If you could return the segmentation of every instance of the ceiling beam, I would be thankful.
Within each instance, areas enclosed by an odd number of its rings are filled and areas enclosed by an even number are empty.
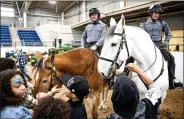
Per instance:
[[[17,1],[16,0],[17,10],[19,14],[20,19],[21,17],[19,6]]]
[[[63,0],[62,3],[56,8],[58,9],[64,5],[65,3]]]
[[[31,1],[25,1],[25,6],[24,11],[28,11],[30,4],[31,6]]]
[[[78,2],[76,1],[75,1],[71,3],[62,11],[64,12],[70,8]]]

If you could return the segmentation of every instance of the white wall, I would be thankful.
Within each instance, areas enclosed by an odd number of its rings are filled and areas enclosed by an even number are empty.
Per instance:
[[[26,26],[31,27],[36,27],[38,22],[39,21],[40,21],[40,25],[44,24],[48,24],[50,22],[48,21],[60,22],[60,19],[62,18],[58,18],[52,17],[51,16],[62,16],[60,15],[62,14],[51,11],[41,9],[37,8],[35,9],[29,9],[28,18],[27,16],[27,21],[28,25]],[[51,17],[46,17],[47,15],[51,15],[49,16]],[[45,14],[46,16],[44,16]],[[29,14],[30,13],[32,14]],[[34,14],[36,15],[33,15]]]
[[[183,52],[171,52],[175,58],[176,67],[175,72],[176,78],[178,79],[183,83],[184,78],[183,80],[184,77],[183,76],[183,70],[184,72],[183,67],[183,60],[184,62],[183,57]]]
[[[46,24],[39,26],[35,28],[35,29],[39,36],[43,43],[44,42],[48,42],[52,43],[51,42],[55,40],[53,39],[62,39],[63,43],[68,43],[72,41],[73,40],[79,40],[81,39],[81,35],[83,31],[76,30],[72,30],[70,26],[66,25],[60,26],[62,25],[56,24]]]
[[[120,8],[120,2],[118,1],[105,2],[91,1],[84,1],[86,3],[85,12],[85,20],[82,19],[82,13],[83,15],[82,7],[82,3],[83,1],[81,1],[77,3],[76,4],[66,11],[65,11],[64,15],[65,13],[65,17],[64,24],[67,25],[72,25],[89,19],[89,9],[94,8],[94,7],[99,9],[99,10],[101,14],[102,17],[104,15],[104,13],[116,10]]]

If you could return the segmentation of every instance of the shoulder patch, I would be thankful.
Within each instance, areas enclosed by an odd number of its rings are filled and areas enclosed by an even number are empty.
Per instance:
[[[145,27],[144,26],[144,22],[141,22],[140,25],[141,28]]]

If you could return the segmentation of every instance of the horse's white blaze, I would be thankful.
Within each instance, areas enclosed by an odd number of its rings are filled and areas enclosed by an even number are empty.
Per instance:
[[[122,35],[122,30],[124,27],[126,38],[127,44],[129,51],[130,56],[132,56],[136,61],[140,68],[144,71],[146,70],[155,62],[153,66],[147,71],[145,73],[153,80],[159,75],[162,67],[162,56],[158,48],[156,48],[156,56],[155,53],[154,45],[153,43],[148,33],[147,33],[143,30],[141,28],[123,25],[125,21],[123,16],[118,23],[116,28],[114,32],[117,33],[121,33]],[[118,50],[120,46],[121,37],[116,35],[112,35],[112,36],[106,38],[104,43],[100,57],[102,57],[113,60],[117,54]],[[162,94],[162,102],[166,96],[166,92],[168,88],[168,73],[167,64],[164,59],[164,71],[162,75],[158,78],[156,82],[155,81],[153,86],[157,88],[161,88]],[[99,59],[98,64],[98,69],[101,74],[102,72],[105,77],[109,76],[109,72],[111,67],[111,62],[106,61],[101,59]],[[134,76],[138,74],[132,73],[132,74],[134,78],[132,79],[136,84],[140,93],[140,97],[143,98],[147,90],[145,86],[139,78],[138,76],[134,77]],[[120,62],[124,61],[128,58],[127,51],[125,45],[123,45],[123,48],[118,58],[118,62]],[[115,46],[111,46],[112,42],[118,44]],[[124,69],[124,65],[122,65],[121,69]],[[157,57],[156,61],[155,61],[155,57]]]

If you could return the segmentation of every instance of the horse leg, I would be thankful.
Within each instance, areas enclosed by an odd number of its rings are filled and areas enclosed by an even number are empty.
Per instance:
[[[108,92],[109,90],[109,86],[107,86],[104,90],[104,101],[102,102],[104,102],[102,106],[102,112],[105,112],[103,113],[107,112],[108,105],[106,104]]]
[[[108,87],[107,81],[103,80],[105,81],[103,83],[104,87],[102,91],[102,101],[99,107],[99,110],[102,110],[102,112],[107,112],[108,105],[107,107],[106,102],[107,96],[109,89],[109,85]]]
[[[98,117],[98,109],[99,103],[100,93],[98,93],[94,94],[94,96],[92,98],[93,107],[92,110],[92,115],[93,119],[97,119]]]

